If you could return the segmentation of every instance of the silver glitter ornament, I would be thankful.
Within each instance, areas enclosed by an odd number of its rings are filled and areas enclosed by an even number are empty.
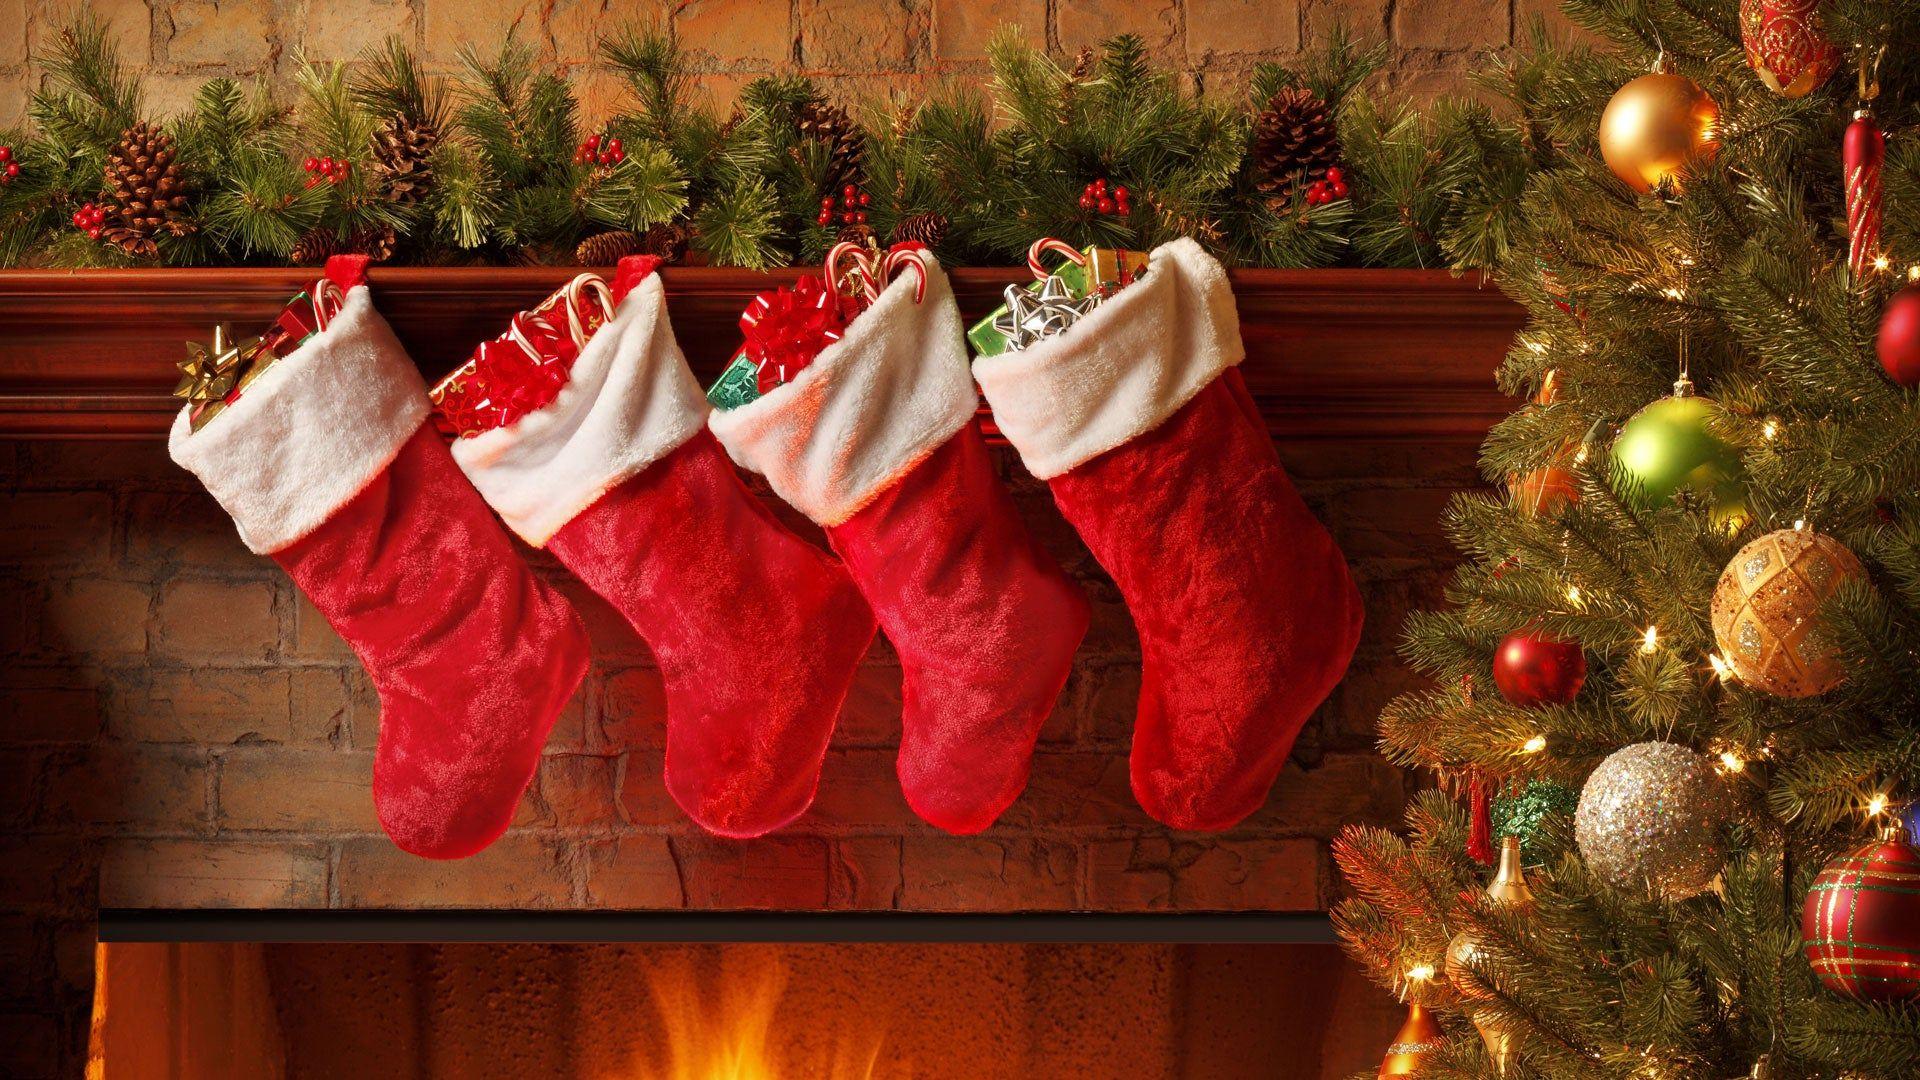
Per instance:
[[[1719,873],[1726,856],[1724,830],[1734,802],[1708,757],[1683,746],[1665,742],[1646,742],[1628,746],[1607,757],[1588,777],[1575,813],[1575,837],[1588,869],[1617,888],[1645,886],[1670,899],[1684,899],[1704,891]]]

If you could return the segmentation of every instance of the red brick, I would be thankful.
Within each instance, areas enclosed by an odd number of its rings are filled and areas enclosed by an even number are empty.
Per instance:
[[[198,489],[186,492],[136,492],[128,499],[127,554],[130,561],[151,563],[166,567],[187,567],[203,569],[270,571],[274,565],[263,557],[250,553],[240,539],[236,528],[210,495]]]
[[[344,741],[345,729],[353,707],[347,676],[337,669],[295,669],[289,672],[289,724],[287,741],[291,743],[336,744]]]
[[[85,742],[97,737],[102,730],[104,713],[98,690],[91,686],[70,684],[81,677],[65,670],[31,671],[16,669],[5,674],[11,684],[0,688],[0,714],[9,718],[5,725],[0,725],[0,743],[63,742]]]
[[[573,906],[573,861],[565,844],[528,833],[510,833],[473,857],[456,860],[430,860],[404,853],[383,836],[348,839],[340,845],[336,875],[339,903],[346,908],[436,908],[495,907],[549,909]]]
[[[157,607],[153,651],[160,655],[191,660],[266,661],[276,649],[279,641],[279,619],[275,609],[275,589],[267,583],[184,579],[163,585]]]
[[[639,749],[626,754],[620,770],[619,793],[619,812],[623,821],[634,826],[675,826],[688,824],[688,819],[666,790],[663,777],[664,751],[651,749]]]
[[[1089,903],[1098,910],[1317,910],[1320,906],[1320,882],[1323,861],[1318,843],[1311,839],[1186,841],[1150,836],[1132,840],[1103,841],[1093,844],[1089,853]]]
[[[1322,41],[1338,27],[1344,27],[1360,41],[1374,41],[1387,35],[1387,15],[1390,5],[1388,0],[1309,0],[1306,10],[1305,37],[1307,41]]]
[[[693,0],[675,6],[674,25],[678,42],[695,60],[761,69],[792,60],[796,48],[786,5],[765,0]]]
[[[616,748],[662,748],[665,744],[666,706],[665,688],[660,672],[651,666],[621,669],[608,676],[604,684],[598,731],[600,745]]]
[[[296,590],[293,616],[291,656],[301,659],[326,660],[352,659],[354,654],[347,644],[333,629],[326,619],[306,596]]]
[[[1376,486],[1347,492],[1335,499],[1327,520],[1349,560],[1384,559],[1451,560],[1451,550],[1436,526],[1453,491],[1446,488],[1389,488]]]
[[[32,811],[45,756],[44,752],[30,749],[0,749],[0,824],[14,829],[24,824]]]
[[[100,903],[107,908],[323,908],[327,901],[327,849],[319,843],[266,844],[253,842],[180,840],[121,840],[108,844],[101,865]]]
[[[1072,847],[1033,839],[935,836],[903,839],[901,908],[915,910],[1000,911],[1072,909],[1077,906],[1077,861]]]
[[[170,460],[164,439],[132,441],[81,439],[69,440],[49,439],[22,443],[12,479],[19,487],[36,489],[93,487],[104,490],[127,484],[142,490],[187,490],[199,486],[192,476]],[[144,0],[110,0],[129,9],[146,7]],[[40,29],[51,30],[61,25],[57,20],[41,20]],[[142,45],[136,56],[146,55],[144,28],[139,35]],[[115,29],[133,30],[130,23],[122,22]],[[98,1],[91,6],[98,12],[102,6]],[[51,37],[43,45],[52,45]]]
[[[900,905],[903,882],[901,840],[891,837],[856,837],[836,841],[832,853],[831,903],[835,909],[862,910],[890,910]]]
[[[165,44],[167,60],[173,64],[209,66],[227,70],[257,71],[270,60],[274,46],[267,40],[272,12],[267,6],[225,0],[225,4],[207,0],[175,0],[156,21],[160,40]]]
[[[544,756],[534,782],[520,802],[514,822],[516,826],[529,827],[606,830],[618,821],[615,805],[614,758],[572,754]]]
[[[45,965],[41,956],[46,950],[43,944],[43,924],[40,920],[20,915],[0,916],[0,1001],[19,1002],[33,995],[45,993]]]
[[[678,864],[667,840],[657,836],[626,836],[610,843],[593,845],[588,854],[587,906],[598,908],[627,909],[672,909],[684,906],[685,900]]]
[[[268,747],[244,747],[221,753],[216,817],[222,830],[255,830],[329,834],[378,832],[379,826],[372,799],[372,753]]]
[[[1116,594],[1109,598],[1095,593],[1089,597],[1092,601],[1090,627],[1080,651],[1079,656],[1106,659],[1138,658],[1139,654],[1139,640],[1130,614],[1125,604]]]
[[[579,614],[587,630],[594,660],[602,663],[653,666],[653,659],[650,651],[629,622],[606,601],[577,581],[565,579],[557,583]]]
[[[1046,0],[999,0],[993,3],[983,3],[978,0],[934,0],[932,20],[932,49],[935,60],[947,62],[967,62],[984,60],[988,43],[1005,28],[1014,27],[1020,30],[1022,40],[1037,48],[1044,48],[1047,22]]]
[[[143,653],[147,647],[147,625],[151,596],[147,584],[99,579],[78,579],[55,584],[49,591],[41,632],[43,644],[60,652],[107,654]]]
[[[1091,701],[1088,707],[1090,719],[1090,739],[1097,743],[1130,744],[1135,723],[1141,686],[1141,669],[1138,662],[1100,666],[1091,670],[1088,677],[1091,684]]]
[[[1187,56],[1195,62],[1203,62],[1222,55],[1245,54],[1284,54],[1293,52],[1300,47],[1300,12],[1298,0],[1186,0]]]
[[[103,743],[77,753],[61,753],[48,760],[44,816],[49,823],[127,826],[158,830],[197,830],[206,826],[208,759],[203,751],[165,746]]]
[[[823,829],[859,829],[913,827],[919,823],[903,796],[895,768],[896,752],[891,749],[836,750],[828,754],[815,800],[803,820],[807,827]]]
[[[844,747],[897,745],[900,738],[902,717],[903,673],[897,665],[865,663],[858,668],[838,718],[833,736],[834,745]]]
[[[103,492],[42,493],[25,492],[9,494],[0,503],[0,563],[13,562],[68,563],[100,562],[106,559],[111,537],[111,496]]]
[[[91,841],[77,836],[38,835],[27,838],[0,838],[0,895],[9,913],[83,910],[91,907],[94,881],[91,868],[96,864]]]
[[[231,743],[244,740],[290,741],[288,672],[281,671],[201,669],[180,671],[148,670],[135,673],[118,683],[111,696],[108,725],[113,737],[141,742]]]
[[[1455,49],[1477,45],[1506,44],[1509,39],[1511,12],[1508,0],[1400,0],[1393,8],[1392,28],[1396,43],[1404,48]]]
[[[672,845],[691,907],[706,909],[819,909],[827,906],[829,886],[827,842],[809,837],[777,836],[739,842],[704,835],[673,838]]]
[[[316,61],[355,60],[377,47],[390,35],[411,41],[415,28],[414,11],[404,0],[362,0],[351,4],[320,4],[307,8],[298,23],[303,59]]]
[[[1150,827],[1153,823],[1138,806],[1131,792],[1126,754],[1122,749],[1104,752],[1043,752],[1035,755],[1032,773],[1026,790],[1001,819],[1004,825],[1016,828],[1087,827],[1123,826]]]
[[[804,67],[840,74],[871,71],[909,71],[927,36],[925,11],[902,0],[800,0],[799,19],[801,30],[800,55]]]
[[[1179,19],[1178,5],[1170,0],[1059,0],[1057,12],[1058,35],[1061,47],[1073,53],[1086,46],[1098,47],[1104,41],[1124,33],[1136,34],[1143,39],[1150,50],[1165,55],[1171,48]]]
[[[1283,829],[1291,832],[1312,831],[1329,835],[1348,823],[1397,824],[1406,799],[1403,774],[1373,753],[1329,755],[1310,771],[1296,762],[1289,762],[1275,784],[1266,803],[1239,827],[1252,830]]]

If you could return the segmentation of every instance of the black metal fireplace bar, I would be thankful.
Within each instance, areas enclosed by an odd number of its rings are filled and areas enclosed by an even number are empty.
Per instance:
[[[551,943],[645,942],[911,943],[1324,944],[1336,940],[1325,913],[1192,913],[1170,914],[1068,913],[994,914],[899,912],[852,913],[734,912],[625,912],[453,910],[106,910],[100,913],[99,936],[105,942],[528,942]]]

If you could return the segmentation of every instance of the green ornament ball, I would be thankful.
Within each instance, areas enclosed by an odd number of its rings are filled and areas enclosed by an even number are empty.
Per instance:
[[[1577,807],[1579,796],[1578,790],[1551,780],[1532,778],[1517,786],[1510,786],[1492,800],[1491,819],[1495,839],[1513,836],[1521,841],[1524,857],[1534,859],[1540,831],[1547,820],[1554,815],[1571,816]]]
[[[1708,400],[1688,394],[1678,394],[1651,403],[1628,420],[1613,443],[1613,456],[1622,494],[1642,508],[1650,509],[1672,500],[1682,489],[1708,496],[1718,520],[1744,519],[1746,494],[1743,469],[1737,449],[1711,431],[1712,405]]]

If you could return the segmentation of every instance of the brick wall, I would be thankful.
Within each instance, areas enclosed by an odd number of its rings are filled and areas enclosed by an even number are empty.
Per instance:
[[[708,839],[680,816],[660,788],[661,700],[646,650],[615,615],[549,563],[535,560],[578,600],[594,635],[596,668],[558,727],[515,827],[489,851],[460,863],[429,863],[400,854],[379,832],[370,807],[370,762],[379,724],[375,698],[350,654],[273,564],[245,552],[219,508],[152,442],[0,442],[0,716],[0,1020],[26,1033],[0,1043],[0,1061],[81,1046],[96,907],[337,907],[1009,909],[1323,909],[1335,887],[1325,843],[1343,823],[1397,821],[1407,781],[1370,750],[1377,709],[1410,680],[1391,653],[1403,612],[1436,599],[1447,554],[1435,521],[1449,491],[1474,484],[1472,445],[1298,443],[1282,446],[1290,470],[1349,553],[1367,596],[1369,626],[1351,675],[1308,727],[1267,808],[1221,838],[1171,833],[1144,816],[1127,792],[1126,753],[1137,681],[1137,639],[1112,587],[1033,481],[1002,453],[1028,523],[1094,597],[1095,621],[1061,705],[1047,726],[1029,790],[997,827],[976,838],[947,838],[913,819],[893,778],[900,672],[883,644],[868,659],[837,733],[815,810],[781,835],[747,844]]]
[[[1525,38],[1526,26],[1536,14],[1564,30],[1555,0],[674,0],[92,0],[93,8],[110,18],[131,62],[150,73],[150,96],[163,112],[183,104],[203,79],[216,74],[261,75],[284,85],[302,56],[316,60],[348,59],[392,33],[412,41],[434,67],[450,67],[465,44],[493,48],[507,29],[579,73],[590,116],[602,111],[618,88],[591,64],[594,34],[624,22],[666,17],[721,101],[752,76],[798,69],[819,76],[843,96],[922,87],[945,77],[978,74],[985,42],[999,24],[1018,24],[1037,42],[1066,54],[1121,31],[1141,34],[1164,62],[1209,88],[1232,92],[1259,59],[1288,59],[1339,21],[1366,38],[1390,41],[1394,55],[1385,80],[1421,95],[1462,89],[1475,51]],[[32,77],[26,59],[64,15],[66,5],[0,0],[0,125],[18,120]]]

